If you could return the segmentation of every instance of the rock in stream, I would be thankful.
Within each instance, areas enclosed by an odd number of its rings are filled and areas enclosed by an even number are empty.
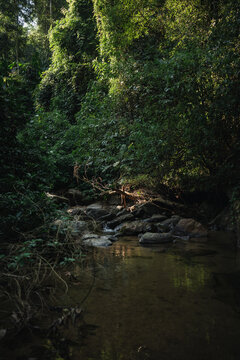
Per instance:
[[[147,232],[141,236],[139,240],[139,243],[142,244],[157,244],[172,243],[174,239],[174,237],[172,234],[172,232],[164,233],[155,233]]]

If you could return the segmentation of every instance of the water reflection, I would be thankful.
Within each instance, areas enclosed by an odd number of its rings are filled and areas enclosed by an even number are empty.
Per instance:
[[[218,249],[218,253],[212,257],[204,257],[186,261],[182,257],[168,253],[162,253],[161,247],[145,248],[139,246],[138,240],[135,236],[122,239],[106,249],[93,249],[86,258],[84,272],[81,265],[76,265],[72,271],[77,280],[66,295],[59,294],[56,303],[66,306],[81,305],[84,316],[74,323],[66,323],[58,338],[45,339],[41,347],[50,352],[30,351],[28,358],[56,360],[188,360],[239,360],[240,315],[234,290],[240,283],[239,263],[234,260],[234,252]],[[40,339],[31,339],[31,348]],[[83,299],[87,300],[82,304]]]
[[[113,273],[117,271],[122,273],[122,278],[133,276],[133,274],[129,275],[129,271],[140,273],[146,271],[152,272],[161,271],[160,276],[164,276],[168,278],[169,286],[173,286],[175,288],[186,288],[186,290],[196,291],[207,283],[211,277],[211,272],[206,264],[190,264],[183,261],[177,261],[181,259],[171,254],[161,254],[161,247],[149,248],[144,248],[139,245],[135,237],[128,237],[114,244],[114,246],[108,249],[93,249],[93,257],[98,265],[98,276],[104,278],[106,282],[112,277]]]
[[[88,300],[86,306],[86,320],[99,326],[95,337],[87,338],[84,347],[78,349],[73,358],[110,360],[175,359],[193,359],[197,360],[218,358],[219,360],[238,359],[237,338],[240,334],[239,330],[240,320],[233,307],[228,306],[216,298],[216,291],[212,274],[214,267],[214,263],[211,258],[190,262],[183,261],[179,256],[161,253],[158,248],[146,248],[140,247],[136,238],[128,238],[121,240],[108,249],[100,249],[94,250],[93,255],[97,265],[95,289]],[[228,260],[232,263],[233,259],[233,253]],[[226,331],[232,335],[226,338]]]
[[[173,278],[172,277],[174,287],[178,288],[180,287],[184,287],[192,291],[197,291],[199,287],[204,286],[211,277],[211,276],[208,269],[206,269],[206,266],[198,264],[198,265],[193,267],[187,266],[185,266],[184,270],[180,272],[179,271],[172,274]]]

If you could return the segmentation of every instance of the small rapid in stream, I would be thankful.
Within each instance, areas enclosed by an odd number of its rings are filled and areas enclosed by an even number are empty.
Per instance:
[[[2,350],[0,356],[1,360],[13,359],[22,360],[52,359],[57,360],[148,360],[237,360],[240,356],[239,344],[240,326],[240,259],[237,253],[229,247],[228,234],[215,233],[210,239],[207,247],[216,251],[212,255],[184,257],[170,252],[165,252],[160,246],[148,247],[140,246],[137,237],[124,237],[107,248],[92,248],[86,259],[84,272],[81,266],[75,265],[72,271],[76,280],[66,294],[59,293],[54,302],[54,306],[75,306],[85,300],[82,306],[82,315],[75,321],[68,321],[60,334],[51,337],[47,334],[22,333],[17,336],[14,346]],[[191,249],[200,248],[205,245],[193,243],[189,245]],[[43,322],[48,320],[47,313]]]

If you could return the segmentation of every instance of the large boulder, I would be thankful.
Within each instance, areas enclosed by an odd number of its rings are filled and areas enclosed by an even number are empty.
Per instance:
[[[130,213],[126,213],[128,214],[124,214],[115,218],[114,220],[107,222],[107,226],[111,229],[113,229],[119,225],[125,222],[134,220],[134,216]]]
[[[167,219],[167,216],[165,215],[159,214],[156,214],[152,215],[152,217],[145,219],[146,222],[151,223],[158,223],[163,221]]]
[[[96,220],[103,221],[105,221],[113,219],[115,217],[115,213],[113,207],[109,206],[108,206],[105,204],[97,202],[98,203],[94,203],[87,206],[86,210],[86,214],[90,217]]]
[[[163,221],[159,223],[157,223],[157,228],[161,233],[161,231],[166,232],[172,230],[175,225],[179,222],[180,218],[178,215],[173,215],[172,217]]]
[[[207,237],[208,235],[208,231],[202,224],[191,218],[184,218],[180,220],[179,221],[176,226],[174,231],[176,234],[183,235],[188,235],[191,237]]]
[[[120,230],[119,235],[137,235],[141,233],[144,233],[152,230],[152,224],[147,223],[141,220],[135,220],[137,221],[128,222],[124,223]]]
[[[82,239],[82,243],[84,246],[97,247],[107,247],[112,245],[112,242],[108,236],[101,236],[94,234],[85,234]]]
[[[142,244],[157,244],[172,243],[174,239],[174,237],[172,234],[172,232],[164,233],[157,233],[147,232],[141,236],[139,240],[139,243]]]
[[[52,229],[60,233],[61,234],[67,234],[73,236],[79,236],[83,234],[89,227],[89,223],[85,221],[73,220],[58,219],[54,221],[52,225]]]
[[[86,210],[87,215],[90,217],[91,217],[96,220],[100,219],[100,218],[109,216],[109,212],[106,210],[102,208],[90,208]]]
[[[147,202],[142,204],[141,205],[136,207],[137,208],[133,211],[133,215],[136,217],[141,218],[148,218],[155,214],[160,214],[162,211],[162,209],[158,206],[155,204],[151,202]]]

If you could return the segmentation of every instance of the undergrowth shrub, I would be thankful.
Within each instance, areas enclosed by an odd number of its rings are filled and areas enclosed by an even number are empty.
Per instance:
[[[47,227],[49,222],[55,216],[56,206],[49,200],[44,192],[30,190],[23,186],[16,186],[12,192],[2,194],[0,197],[1,210],[0,211],[1,215],[0,220],[0,238],[10,241],[12,239],[16,238],[21,239],[24,237],[24,233],[32,230],[44,225]]]

